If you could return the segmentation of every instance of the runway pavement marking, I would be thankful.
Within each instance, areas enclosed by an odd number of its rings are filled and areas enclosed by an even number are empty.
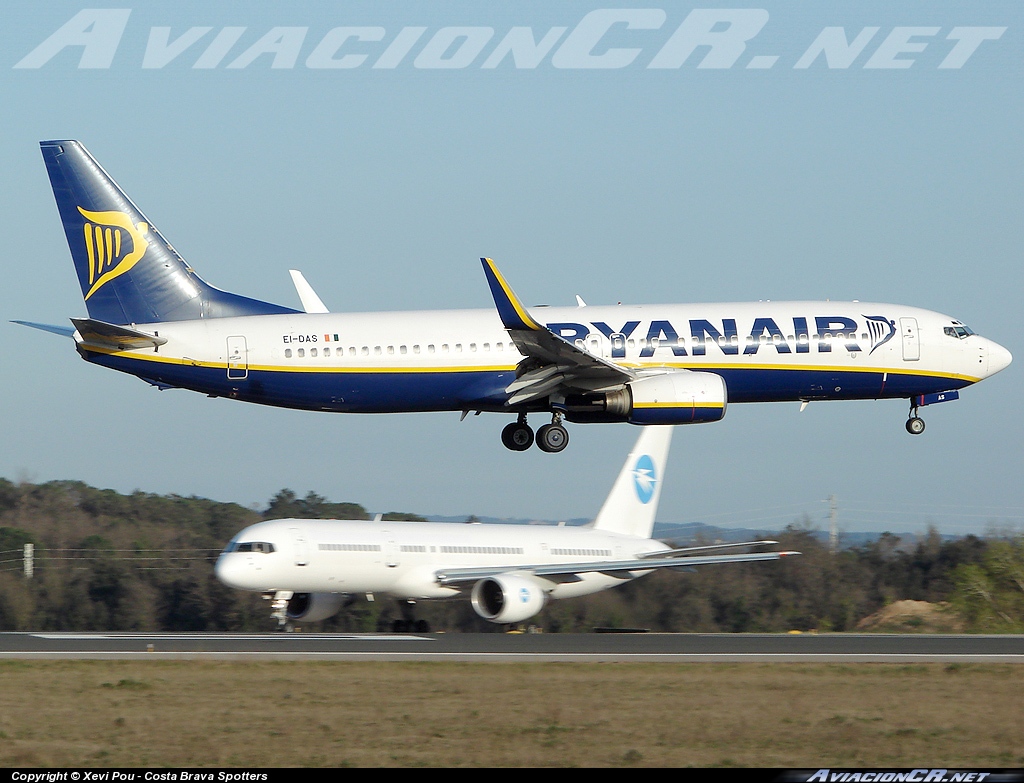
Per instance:
[[[320,640],[399,641],[437,641],[429,637],[408,635],[320,634],[198,634],[194,633],[182,634],[130,634],[108,633],[28,633],[32,637],[50,640],[143,640],[150,639],[162,641],[192,641],[196,640],[209,641],[293,641],[305,639]]]
[[[908,663],[936,663],[963,662],[1024,664],[1024,655],[1010,654],[919,654],[811,653],[805,654],[783,653],[554,653],[454,652],[423,653],[407,652],[311,651],[290,651],[279,653],[260,651],[95,651],[0,651],[0,658],[24,657],[117,658],[192,658],[196,657],[219,658],[350,658],[362,660],[468,660],[520,662],[529,661],[578,661],[719,662],[724,661],[765,662]]]

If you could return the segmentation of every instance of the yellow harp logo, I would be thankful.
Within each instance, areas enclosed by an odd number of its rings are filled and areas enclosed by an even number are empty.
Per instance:
[[[131,269],[144,255],[148,247],[148,241],[144,238],[150,227],[143,221],[134,226],[126,214],[116,211],[93,212],[78,207],[79,212],[85,217],[84,237],[87,254],[89,277],[89,289],[84,298],[88,300],[103,285]]]

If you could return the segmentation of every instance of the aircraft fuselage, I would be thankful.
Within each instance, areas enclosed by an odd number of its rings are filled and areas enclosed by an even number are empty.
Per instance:
[[[516,377],[517,365],[524,359],[493,310],[460,310],[365,313],[260,315],[132,325],[167,340],[160,346],[116,351],[107,346],[78,343],[85,359],[164,385],[269,405],[323,411],[377,413],[409,411],[481,410],[498,411],[547,409],[547,403],[509,408],[505,389]],[[888,303],[787,302],[532,308],[544,325],[582,350],[634,371],[692,370],[717,373],[725,379],[729,402],[905,398],[966,387],[1000,370],[1009,363],[1009,352],[990,340],[964,331],[958,321],[935,312]]]

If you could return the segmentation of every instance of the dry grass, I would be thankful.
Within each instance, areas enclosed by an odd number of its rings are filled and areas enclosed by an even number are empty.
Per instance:
[[[0,766],[631,766],[960,766],[1024,767],[1024,681],[1020,668],[1007,665],[936,665],[487,664],[401,663],[1,661],[0,666]]]

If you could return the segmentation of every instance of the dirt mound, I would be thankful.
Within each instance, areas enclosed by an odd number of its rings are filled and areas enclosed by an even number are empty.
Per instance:
[[[870,632],[893,633],[963,633],[964,624],[955,611],[946,603],[935,604],[923,601],[904,600],[896,602],[861,620],[857,625],[857,630]]]

